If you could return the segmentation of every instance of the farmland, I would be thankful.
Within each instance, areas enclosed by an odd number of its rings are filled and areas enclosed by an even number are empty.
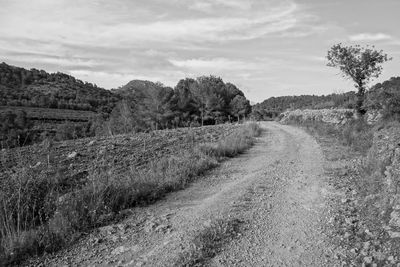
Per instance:
[[[40,172],[47,172],[54,173],[58,170],[62,169],[66,171],[65,175],[72,177],[85,175],[93,161],[101,157],[111,167],[118,173],[123,172],[128,166],[141,167],[151,160],[168,155],[170,155],[182,150],[188,150],[196,144],[215,142],[228,135],[239,126],[227,124],[225,125],[209,126],[193,128],[182,128],[171,130],[166,130],[154,131],[150,133],[144,133],[121,135],[111,137],[88,138],[58,142],[51,144],[40,144],[0,151],[0,177],[3,181],[11,172],[15,172],[18,168],[30,166]]]

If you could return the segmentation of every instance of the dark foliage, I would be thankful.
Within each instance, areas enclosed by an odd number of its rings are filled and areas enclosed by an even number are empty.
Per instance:
[[[90,83],[84,82],[66,74],[60,73],[48,73],[43,70],[32,69],[28,70],[21,68],[8,65],[5,63],[0,63],[0,105],[5,106],[21,106],[36,107],[65,109],[88,110],[102,112],[110,112],[120,98],[107,90],[98,87]]]
[[[228,83],[225,84],[221,78],[213,76],[203,76],[196,79],[188,78],[180,80],[174,89],[167,87],[160,83],[155,83],[147,81],[133,80],[126,85],[112,91],[125,99],[118,104],[112,113],[108,124],[109,132],[116,133],[120,133],[134,131],[142,131],[152,129],[164,129],[174,127],[181,127],[195,125],[210,125],[230,121],[232,117],[242,118],[249,114],[251,110],[250,102],[244,97],[243,92],[238,89],[235,85]]]
[[[4,113],[0,113],[0,144],[1,148],[5,148],[25,145],[31,143],[32,137],[29,133],[32,126],[31,122],[26,119],[26,112],[20,111],[15,113],[10,112]]]
[[[367,99],[365,105],[365,109],[371,109],[382,110],[383,115],[387,119],[400,119],[400,77],[392,77],[392,78],[382,83],[379,83],[372,87],[367,94]]]

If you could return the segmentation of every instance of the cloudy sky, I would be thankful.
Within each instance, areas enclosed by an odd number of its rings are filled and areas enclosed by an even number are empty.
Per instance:
[[[323,94],[352,90],[352,83],[341,78],[337,69],[326,67],[325,53],[334,43],[373,45],[389,54],[394,59],[385,65],[381,80],[400,75],[400,0],[198,0],[13,0],[0,0],[0,61],[27,68],[37,68],[52,72],[61,71],[106,88],[116,88],[133,79],[144,79],[161,82],[172,87],[182,78],[213,74],[238,85],[252,101],[259,102],[270,96],[301,94]]]

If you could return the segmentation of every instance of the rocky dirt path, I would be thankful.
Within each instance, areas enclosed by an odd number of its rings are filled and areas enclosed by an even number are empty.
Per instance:
[[[175,266],[186,262],[184,258],[202,247],[194,241],[199,234],[210,229],[215,221],[241,221],[240,233],[222,247],[215,256],[200,264],[214,266],[341,266],[334,256],[340,253],[333,248],[324,230],[328,215],[326,202],[335,189],[328,187],[323,167],[324,159],[321,149],[313,138],[300,129],[271,122],[266,122],[261,124],[265,130],[264,134],[257,140],[256,145],[243,155],[225,162],[185,190],[168,195],[164,200],[150,206],[126,211],[127,218],[119,224],[103,227],[93,232],[69,249],[58,254],[39,259],[44,266],[59,266],[63,265],[82,266]]]

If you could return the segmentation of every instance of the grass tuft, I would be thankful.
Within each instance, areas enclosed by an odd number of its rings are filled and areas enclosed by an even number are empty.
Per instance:
[[[214,221],[199,234],[195,237],[192,243],[192,247],[187,251],[181,254],[175,266],[203,266],[220,252],[224,245],[228,243],[237,236],[240,231],[241,226],[243,222],[237,219],[232,219],[227,221],[222,219],[219,219]]]

